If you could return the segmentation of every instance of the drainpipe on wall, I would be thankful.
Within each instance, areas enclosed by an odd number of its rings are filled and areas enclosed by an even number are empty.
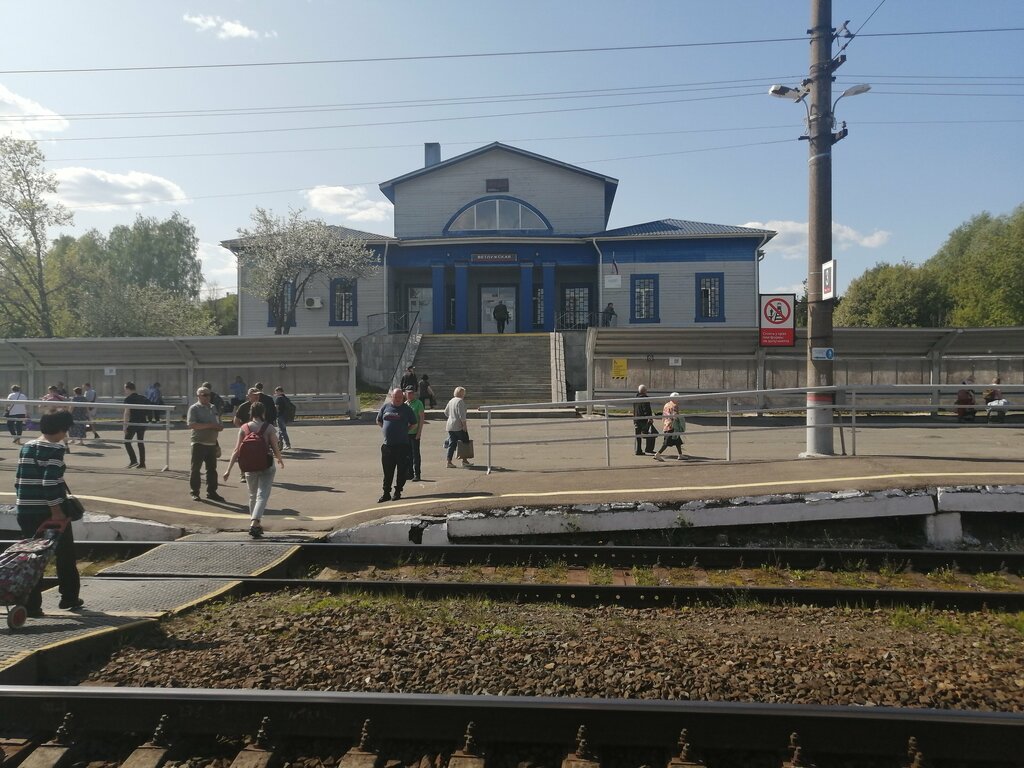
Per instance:
[[[603,254],[595,238],[591,238],[591,242],[597,252],[599,259],[598,292],[597,312],[601,312],[604,308],[603,295]]]

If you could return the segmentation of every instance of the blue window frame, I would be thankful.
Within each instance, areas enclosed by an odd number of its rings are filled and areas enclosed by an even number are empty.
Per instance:
[[[695,276],[695,322],[699,323],[716,322],[722,322],[726,320],[724,309],[725,304],[724,289],[724,272],[698,272]]]
[[[285,294],[286,304],[286,321],[283,327],[292,328],[296,327],[295,310],[295,296],[296,292],[294,282],[288,281]],[[267,327],[276,328],[276,322],[268,304],[268,314]]]
[[[357,280],[353,278],[336,278],[331,281],[330,288],[330,315],[329,326],[358,326],[357,301]]]
[[[660,323],[659,306],[659,274],[633,274],[630,278],[630,323]]]

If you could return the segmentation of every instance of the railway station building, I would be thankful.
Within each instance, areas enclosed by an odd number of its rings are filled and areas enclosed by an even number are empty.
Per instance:
[[[296,305],[290,334],[341,334],[353,341],[383,328],[403,330],[418,319],[420,334],[485,334],[498,332],[493,309],[502,302],[509,312],[506,333],[572,331],[605,324],[625,328],[753,327],[757,325],[759,260],[764,246],[776,233],[768,230],[667,218],[608,229],[619,181],[600,173],[497,142],[442,161],[440,144],[425,144],[425,166],[379,184],[382,192],[394,206],[394,237],[344,228],[344,233],[365,242],[378,256],[379,270],[368,276],[333,275],[309,286]],[[239,273],[239,334],[245,336],[273,335],[274,327],[265,301],[246,293],[244,270]],[[236,250],[241,241],[228,240],[224,246]],[[611,303],[615,314],[603,312]]]

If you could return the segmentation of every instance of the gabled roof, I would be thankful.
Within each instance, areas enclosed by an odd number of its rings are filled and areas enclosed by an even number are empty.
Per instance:
[[[391,237],[335,225],[329,225],[329,227],[337,232],[343,237],[361,241],[366,243],[383,242],[396,242],[395,238]],[[245,238],[235,238],[233,239],[221,241],[221,246],[234,252],[236,248],[241,247]]]
[[[451,166],[492,151],[502,150],[600,180],[605,184],[605,222],[608,220],[618,183],[617,179],[541,155],[498,142],[493,142],[468,152],[383,182],[379,186],[383,194],[393,203],[395,202],[394,187],[398,184]]]
[[[728,225],[723,225],[674,219],[664,219],[605,231],[594,235],[595,238],[669,237],[766,237],[770,239],[776,235],[776,231]]]

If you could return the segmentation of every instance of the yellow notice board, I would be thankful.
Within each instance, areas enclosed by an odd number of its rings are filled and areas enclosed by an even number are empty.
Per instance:
[[[627,359],[623,358],[612,359],[611,368],[611,379],[627,379],[628,365]]]

